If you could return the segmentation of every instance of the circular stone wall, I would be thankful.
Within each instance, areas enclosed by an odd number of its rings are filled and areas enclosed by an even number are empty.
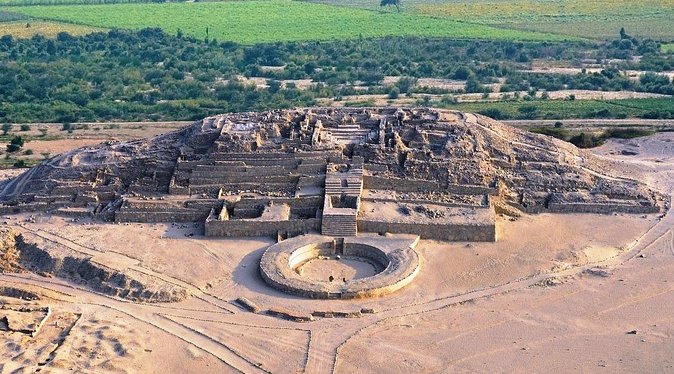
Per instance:
[[[293,294],[311,298],[329,299],[336,298],[355,298],[381,296],[398,290],[411,282],[419,270],[419,258],[414,249],[419,237],[402,236],[396,237],[371,236],[355,237],[340,239],[317,235],[305,235],[283,241],[269,247],[263,255],[260,264],[261,275],[266,282],[275,288]],[[356,274],[363,265],[371,267],[374,275],[363,277],[354,277],[350,278],[334,276],[338,270],[348,273],[350,266]],[[311,264],[319,261],[344,261],[343,265],[327,263],[322,265]],[[319,267],[311,269],[312,274],[304,276],[305,268],[308,264]],[[316,273],[324,270],[325,274]]]

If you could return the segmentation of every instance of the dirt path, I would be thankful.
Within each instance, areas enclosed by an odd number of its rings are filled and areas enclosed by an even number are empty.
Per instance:
[[[607,267],[618,266],[634,258],[657,241],[664,238],[670,243],[670,250],[674,255],[674,232],[674,216],[671,211],[626,251],[606,261],[594,263],[557,272],[539,274],[507,283],[465,293],[439,295],[434,299],[413,304],[394,307],[356,319],[323,319],[299,325],[262,315],[242,313],[226,301],[217,299],[181,281],[143,269],[147,273],[189,288],[202,303],[200,308],[184,308],[171,304],[139,304],[100,294],[59,279],[48,279],[28,274],[0,274],[0,282],[38,287],[65,295],[61,302],[102,306],[122,313],[147,325],[165,332],[217,358],[233,370],[246,373],[267,372],[250,359],[240,354],[230,346],[231,342],[220,342],[170,317],[197,318],[201,315],[215,316],[220,320],[245,322],[263,328],[270,325],[300,326],[311,332],[311,340],[308,349],[305,373],[329,373],[335,371],[342,350],[349,342],[369,329],[395,318],[418,315],[442,309],[469,301],[528,288],[541,283],[550,278],[561,278],[573,276],[598,266]],[[57,238],[41,233],[45,237],[64,243]]]

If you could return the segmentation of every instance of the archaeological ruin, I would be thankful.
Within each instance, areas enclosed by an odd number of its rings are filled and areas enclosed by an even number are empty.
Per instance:
[[[119,223],[200,222],[205,236],[237,237],[270,235],[279,241],[264,254],[260,269],[265,281],[278,288],[307,297],[332,298],[375,296],[398,289],[408,283],[420,269],[414,248],[417,238],[447,241],[497,241],[497,215],[516,216],[523,213],[650,213],[659,211],[663,197],[639,182],[609,175],[600,159],[559,140],[514,129],[480,115],[431,109],[371,108],[310,108],[256,113],[237,113],[208,117],[180,131],[145,140],[101,144],[75,150],[46,161],[0,186],[0,214],[35,211],[92,218]],[[362,279],[337,280],[333,282],[308,282],[301,277],[301,265],[316,258],[339,258],[344,257],[369,262],[378,273]]]

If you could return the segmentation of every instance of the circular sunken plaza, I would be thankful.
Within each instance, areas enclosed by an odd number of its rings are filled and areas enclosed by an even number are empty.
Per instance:
[[[319,235],[303,235],[277,243],[266,250],[260,262],[260,270],[263,278],[270,286],[285,292],[305,297],[320,299],[344,299],[380,296],[397,291],[411,282],[419,271],[420,265],[419,258],[414,248],[419,240],[419,236],[407,235],[382,236],[374,234],[354,237],[338,238]]]

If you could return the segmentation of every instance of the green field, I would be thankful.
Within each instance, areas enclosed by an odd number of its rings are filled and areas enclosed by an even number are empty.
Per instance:
[[[532,113],[532,119],[563,119],[586,118],[657,118],[652,115],[659,113],[674,113],[674,106],[671,98],[653,99],[599,100],[579,100],[573,101],[551,100],[522,101],[514,102],[463,103],[443,105],[439,102],[432,105],[468,112],[484,112],[490,110],[497,110],[502,114],[501,119],[526,119],[525,111],[520,108],[527,107],[533,107],[537,108]]]
[[[47,20],[66,22],[96,27],[138,29],[149,27],[159,27],[170,33],[176,33],[179,29],[187,35],[204,38],[208,29],[210,38],[232,41],[244,44],[252,44],[264,42],[353,39],[361,37],[408,36],[450,37],[456,39],[490,39],[494,40],[553,41],[574,39],[553,34],[506,29],[414,14],[384,12],[284,0],[254,0],[246,1],[191,3],[86,5],[13,7],[12,11]]]
[[[11,35],[16,38],[29,38],[37,34],[47,37],[54,37],[60,32],[67,32],[71,35],[75,36],[88,34],[96,31],[100,31],[102,29],[81,25],[50,22],[34,21],[23,21],[19,22],[0,22],[0,35]]]
[[[590,38],[604,38],[615,37],[622,26],[626,28],[631,35],[668,40],[674,39],[674,0],[642,0],[638,1],[626,0],[563,0],[557,1],[537,0],[402,0],[404,12],[446,17],[452,19],[484,24],[500,27],[548,32]],[[373,9],[378,8],[378,2],[370,0],[312,0],[322,3],[360,8]]]
[[[593,1],[575,0],[550,1],[546,0],[402,0],[403,11],[400,15],[392,8],[380,8],[378,0],[314,0],[302,1],[280,0],[263,0],[158,4],[133,0],[0,0],[8,9],[40,19],[73,23],[96,27],[140,29],[146,27],[160,27],[172,33],[180,29],[186,34],[201,38],[206,37],[206,26],[212,38],[248,44],[263,42],[351,39],[361,37],[402,36],[412,35],[417,36],[451,37],[457,39],[473,39],[551,41],[581,38],[601,39],[614,38],[622,26],[630,35],[669,41],[674,40],[674,0],[597,0]]]
[[[674,53],[674,43],[670,43],[668,44],[663,44],[661,47],[661,51],[665,53]]]

